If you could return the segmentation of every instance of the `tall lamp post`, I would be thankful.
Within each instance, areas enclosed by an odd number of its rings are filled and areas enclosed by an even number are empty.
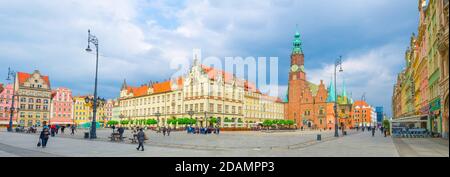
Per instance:
[[[162,114],[158,111],[159,112],[155,113],[156,118],[157,116],[158,124],[159,122],[159,118],[161,115]]]
[[[208,126],[208,120],[207,115],[207,111],[205,111],[204,114],[205,120],[205,124],[207,128]]]
[[[192,109],[187,112],[188,114],[189,115],[190,115],[191,120],[193,115],[194,115],[194,111]],[[197,125],[197,122],[196,123]]]
[[[93,119],[91,128],[90,137],[91,139],[95,139],[96,137],[96,121],[97,103],[97,84],[98,66],[98,50],[99,42],[96,36],[92,35],[91,34],[89,29],[88,31],[88,46],[86,49],[87,52],[91,52],[92,50],[90,47],[90,43],[94,44],[96,48],[96,63],[95,82],[94,90],[93,109]]]
[[[12,100],[10,110],[10,118],[9,123],[8,132],[12,132],[13,128],[12,130],[13,123],[12,121],[15,109],[14,105],[15,101],[15,84],[16,76],[15,72],[10,69],[10,67],[8,67],[8,76],[6,80],[10,81],[12,79],[9,77],[13,77],[13,82],[12,80],[13,87],[12,96]]]
[[[338,130],[338,124],[337,107],[337,97],[336,80],[336,70],[339,65],[339,72],[343,72],[342,65],[342,56],[341,56],[335,61],[334,74],[334,81],[335,99],[334,108],[335,124],[335,137],[339,137]]]
[[[91,104],[93,108],[93,119],[91,127],[90,136],[91,139],[95,139],[96,137],[96,108],[99,107],[103,107],[105,103],[105,100],[106,99],[98,97],[90,98],[89,97],[88,95],[85,99],[85,101],[87,104]]]

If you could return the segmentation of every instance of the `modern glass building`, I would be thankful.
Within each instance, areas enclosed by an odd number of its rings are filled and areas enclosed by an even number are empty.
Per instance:
[[[377,123],[380,124],[382,123],[383,119],[384,112],[383,111],[383,107],[381,106],[379,106],[375,108],[376,115],[377,119]]]

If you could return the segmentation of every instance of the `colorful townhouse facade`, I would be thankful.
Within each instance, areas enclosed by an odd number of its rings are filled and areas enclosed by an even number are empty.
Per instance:
[[[93,98],[93,96],[89,95],[85,96],[73,96],[73,112],[75,125],[79,126],[80,127],[86,128],[90,126],[93,118],[93,105],[90,103],[86,103],[86,97]],[[97,126],[101,126],[104,127],[109,119],[108,118],[106,109],[107,101],[102,105],[97,106],[97,111],[96,118]]]
[[[418,8],[419,10],[419,17],[418,36],[412,35],[410,45],[406,53],[406,68],[398,75],[397,82],[394,87],[392,100],[393,118],[395,119],[415,116],[427,120],[426,127],[431,132],[442,135],[443,137],[448,138],[448,129],[449,125],[448,120],[448,58],[448,14],[449,0],[419,0]]]
[[[49,121],[51,125],[55,124],[56,125],[61,125],[74,124],[73,113],[73,104],[74,104],[72,96],[72,92],[70,89],[66,88],[57,88],[52,91],[52,95],[50,113],[50,119]]]
[[[15,85],[15,93],[18,98],[19,102],[18,123],[23,126],[34,126],[32,125],[40,126],[44,124],[49,122],[50,115],[51,91],[51,87],[49,77],[41,74],[37,69],[32,73],[18,72],[16,78]]]
[[[13,86],[12,84],[8,84],[6,85],[0,84],[0,127],[5,127],[9,125],[11,109],[10,109],[12,105],[13,91]],[[17,116],[18,101],[17,97],[15,98],[14,107],[15,108],[12,119],[13,122],[13,126],[17,125]]]

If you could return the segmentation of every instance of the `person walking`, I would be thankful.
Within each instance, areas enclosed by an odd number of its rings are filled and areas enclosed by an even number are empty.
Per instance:
[[[75,125],[72,125],[71,128],[71,135],[75,135],[74,134],[76,128]]]
[[[218,136],[220,132],[220,127],[217,125],[216,126],[216,130]]]
[[[383,134],[384,130],[383,132],[384,129],[381,125],[380,129],[380,133]]]
[[[61,126],[57,125],[55,127],[55,133],[58,134],[60,127]]]
[[[52,125],[50,129],[51,136],[54,137],[55,135],[56,130],[56,126],[54,125]]]
[[[40,135],[40,143],[38,143],[38,147],[40,145],[42,145],[42,148],[45,148],[49,138],[50,133],[49,132],[48,128],[44,128]]]
[[[144,134],[142,127],[137,134],[137,139],[139,144],[137,148],[135,149],[139,150],[141,147],[141,151],[144,151],[144,145],[143,145],[146,138],[145,132]]]
[[[65,126],[62,126],[61,129],[61,134],[65,134],[64,133]]]
[[[375,133],[375,128],[372,128],[372,137],[374,137]]]
[[[120,140],[124,139],[123,138],[124,128],[123,127],[119,127],[118,130],[120,136]]]
[[[165,137],[166,133],[166,127],[164,126],[162,128],[163,134]]]
[[[167,131],[167,135],[170,136],[171,128],[172,127],[168,126]]]

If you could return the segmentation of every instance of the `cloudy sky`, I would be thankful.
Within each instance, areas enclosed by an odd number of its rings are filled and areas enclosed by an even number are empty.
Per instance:
[[[31,72],[36,69],[50,76],[52,87],[70,87],[76,95],[93,93],[95,56],[84,51],[87,45],[87,28],[91,30],[100,40],[99,92],[101,97],[112,98],[117,97],[124,77],[130,85],[139,85],[151,80],[158,81],[167,79],[176,71],[172,66],[190,61],[193,48],[202,49],[202,56],[226,57],[231,56],[278,57],[280,90],[286,90],[293,36],[296,30],[296,23],[302,36],[305,65],[308,79],[316,83],[322,79],[328,84],[331,78],[334,60],[342,54],[344,72],[338,75],[338,88],[344,79],[348,90],[356,101],[364,92],[369,103],[375,106],[382,105],[390,116],[390,101],[392,89],[397,74],[404,66],[404,52],[408,44],[411,33],[417,30],[418,16],[416,0],[341,0],[337,1],[323,0],[188,0],[146,0],[0,0],[0,74],[0,78],[6,78],[7,68],[11,67],[16,71]]]

